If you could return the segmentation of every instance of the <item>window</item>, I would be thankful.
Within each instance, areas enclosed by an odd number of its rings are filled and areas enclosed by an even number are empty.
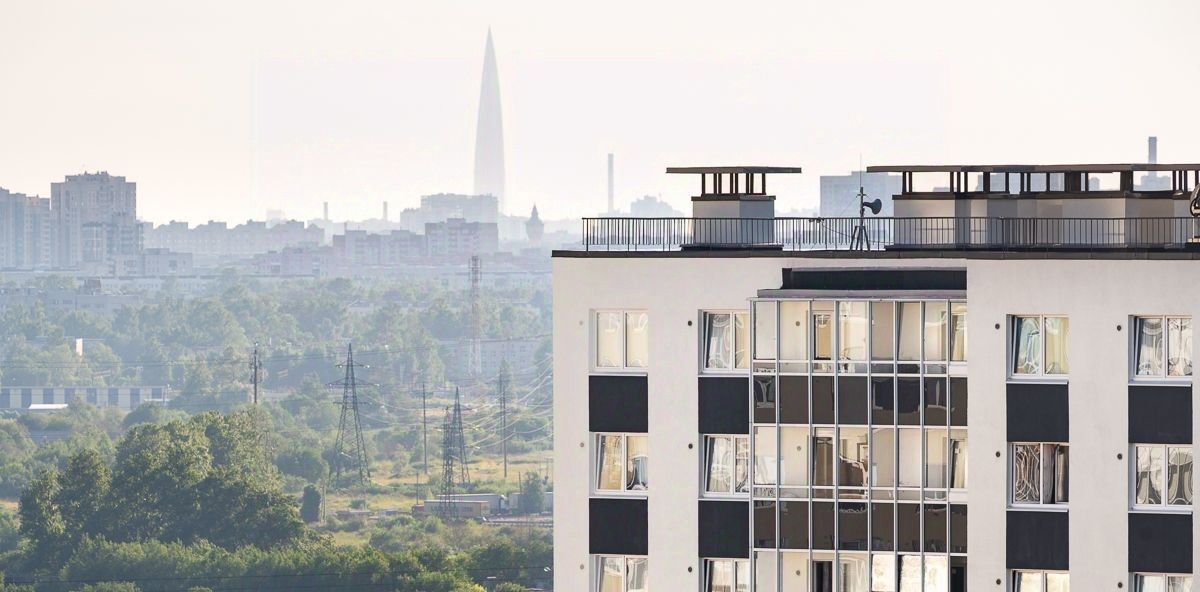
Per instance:
[[[596,348],[595,366],[599,369],[646,369],[648,359],[648,316],[646,312],[628,311],[602,311],[595,314]]]
[[[1015,316],[1011,318],[1012,352],[1012,362],[1011,371],[1014,376],[1065,375],[1069,372],[1067,349],[1069,333],[1069,322],[1066,317],[1044,316]]]
[[[596,585],[595,589],[599,592],[647,592],[647,558],[643,557],[615,556],[596,556]]]
[[[749,452],[749,436],[704,435],[704,464],[703,493],[716,495],[748,493],[749,489],[748,478]]]
[[[703,370],[708,371],[717,371],[749,368],[749,314],[742,312],[703,312]]]
[[[750,562],[746,560],[724,559],[704,559],[703,592],[747,592],[750,588]]]
[[[1013,505],[1056,505],[1069,503],[1069,445],[1059,443],[1014,443],[1011,447],[1011,497]]]
[[[1064,572],[1029,571],[1023,570],[1015,570],[1012,574],[1012,592],[1069,592],[1069,574]]]
[[[596,490],[601,491],[644,491],[648,489],[647,472],[648,455],[647,450],[647,436],[643,434],[597,434],[596,439]]]
[[[1186,377],[1192,375],[1192,336],[1191,319],[1187,317],[1135,317],[1133,324],[1134,328],[1133,335],[1133,373],[1136,378],[1163,378]]]
[[[1133,505],[1138,508],[1150,509],[1174,507],[1190,510],[1193,499],[1192,485],[1193,453],[1191,446],[1156,445],[1135,445],[1133,455]]]
[[[1189,575],[1159,574],[1133,574],[1132,579],[1133,583],[1132,592],[1193,592],[1192,583],[1193,577]]]

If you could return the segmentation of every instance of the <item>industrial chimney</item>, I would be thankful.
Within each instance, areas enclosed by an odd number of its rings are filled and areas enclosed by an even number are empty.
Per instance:
[[[388,202],[384,201],[382,204],[382,219],[384,222],[388,221]]]
[[[329,220],[329,205],[327,201],[323,203],[323,220]]]
[[[1157,164],[1157,136],[1150,136],[1148,139],[1148,164]]]
[[[614,156],[612,153],[608,153],[607,158],[607,179],[608,183],[607,190],[607,199],[608,213],[612,215],[615,211],[614,206]]]

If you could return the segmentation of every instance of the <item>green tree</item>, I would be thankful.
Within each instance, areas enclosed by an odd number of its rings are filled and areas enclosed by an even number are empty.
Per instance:
[[[73,549],[83,536],[93,536],[102,535],[107,522],[106,515],[111,483],[111,473],[98,452],[89,449],[78,452],[68,460],[66,471],[59,478],[59,488],[54,497],[54,501],[62,518],[68,548]]]
[[[56,565],[61,558],[63,548],[64,526],[61,515],[53,500],[57,497],[59,489],[57,473],[53,471],[43,471],[37,475],[21,495],[19,502],[20,534],[30,542],[30,558],[34,564],[49,566]]]
[[[140,589],[134,583],[128,582],[107,582],[91,585],[84,585],[78,592],[140,592]]]
[[[320,493],[314,485],[310,484],[305,486],[301,499],[300,514],[303,521],[307,523],[314,523],[320,520],[320,512],[322,499]]]
[[[520,509],[523,513],[530,514],[535,514],[540,513],[544,510],[545,492],[545,486],[541,476],[535,473],[527,473],[523,478],[521,485]]]

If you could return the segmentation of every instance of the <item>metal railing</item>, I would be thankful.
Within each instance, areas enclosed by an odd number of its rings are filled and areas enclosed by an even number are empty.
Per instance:
[[[1125,218],[1005,218],[963,217],[877,218],[863,219],[862,233],[869,249],[969,249],[992,250],[1049,249],[1182,248],[1200,233],[1200,220],[1189,217]],[[848,250],[855,242],[859,218],[583,218],[582,247],[588,251],[600,250],[773,249],[792,251]]]

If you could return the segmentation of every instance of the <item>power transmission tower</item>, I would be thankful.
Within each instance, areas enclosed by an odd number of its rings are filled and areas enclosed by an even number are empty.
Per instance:
[[[482,319],[479,297],[479,287],[481,279],[481,262],[478,254],[470,257],[469,268],[471,319],[471,334],[469,372],[471,378],[478,378],[481,373],[482,360],[481,347]]]
[[[334,387],[341,386],[343,390],[340,420],[335,446],[334,471],[333,482],[335,489],[343,484],[343,477],[357,481],[357,485],[364,487],[370,483],[370,472],[359,412],[355,367],[360,366],[353,361],[352,344],[348,345],[346,362],[338,366],[345,368],[345,377],[341,382],[331,384]]]
[[[252,376],[253,392],[253,404],[257,405],[259,401],[259,392],[260,372],[262,369],[262,365],[259,357],[258,344],[255,342],[250,367]]]
[[[503,460],[503,478],[507,482],[508,474],[508,457],[507,444],[509,436],[509,431],[507,415],[507,401],[508,375],[509,371],[508,367],[507,360],[503,360],[501,367],[500,372],[497,378],[497,391],[500,405],[502,425],[501,426],[501,440]]]
[[[465,433],[463,425],[463,419],[460,393],[456,386],[455,393],[455,400],[453,410],[454,431],[457,442],[458,458],[460,465],[460,474],[461,480],[464,485],[469,485],[470,481],[469,470],[467,464],[468,460],[465,442]]]
[[[470,481],[466,452],[464,432],[462,421],[462,409],[459,389],[455,389],[455,401],[452,407],[448,408],[443,423],[443,463],[441,481],[441,494],[444,500],[439,510],[445,515],[452,515],[453,496],[456,485],[469,485]]]
[[[421,386],[422,422],[422,430],[423,444],[422,448],[423,456],[423,464],[426,481],[428,483],[429,472],[428,457],[427,419],[427,406],[426,408],[427,396],[426,383],[422,379]]]

